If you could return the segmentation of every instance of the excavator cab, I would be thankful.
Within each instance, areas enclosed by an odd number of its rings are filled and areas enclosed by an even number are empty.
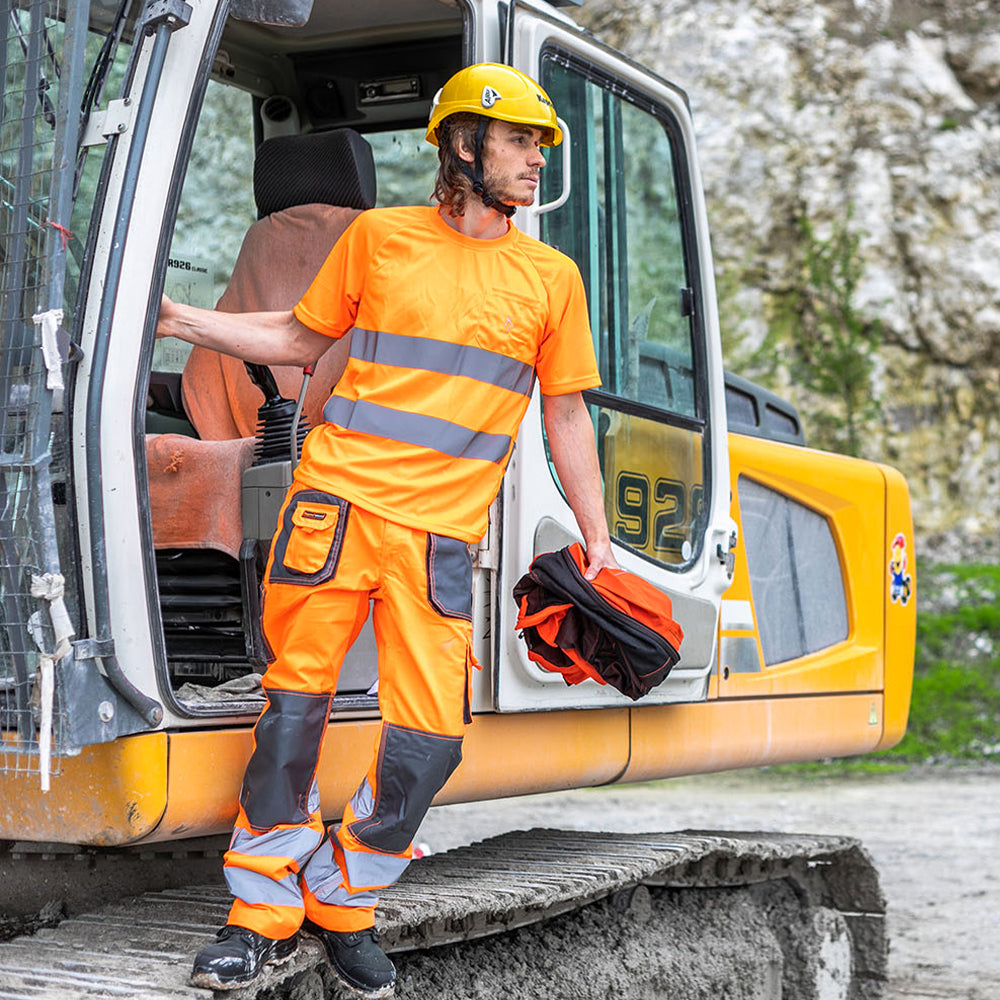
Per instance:
[[[161,294],[217,310],[286,309],[297,300],[352,217],[377,205],[425,203],[433,189],[437,154],[422,137],[435,92],[458,68],[481,61],[509,63],[539,81],[554,99],[565,141],[549,153],[537,204],[518,211],[514,224],[570,255],[582,272],[602,386],[585,394],[597,442],[608,521],[620,564],[666,594],[684,634],[679,660],[662,683],[637,702],[591,680],[572,686],[532,661],[516,631],[512,587],[535,557],[579,538],[550,460],[536,390],[473,564],[473,642],[477,661],[462,761],[435,802],[471,801],[867,752],[895,744],[905,731],[915,645],[916,575],[907,485],[890,467],[808,449],[795,407],[725,369],[694,123],[684,92],[581,30],[558,0],[376,0],[363,4],[301,0],[15,0],[0,12],[3,95],[0,146],[0,868],[5,886],[31,881],[23,862],[61,857],[80,898],[76,859],[144,864],[158,844],[181,884],[196,848],[224,849],[262,700],[260,677],[268,656],[258,628],[261,565],[306,424],[316,425],[348,344],[333,344],[313,373],[256,367],[154,336]],[[722,889],[782,930],[758,951],[761,997],[812,982],[815,995],[878,996],[885,974],[884,904],[871,863],[857,843],[833,837],[687,834],[594,835],[532,830],[420,863],[414,889],[399,886],[387,928],[390,948],[418,948],[501,931],[605,897],[649,899],[649,886]],[[221,895],[198,888],[131,902],[60,930],[48,952],[34,939],[0,946],[0,989],[82,990],[88,961],[99,993],[186,996],[178,954],[193,945],[179,908],[202,922],[225,918]],[[341,674],[316,777],[325,815],[337,816],[367,767],[379,725],[375,645],[363,631]],[[274,995],[318,996],[323,988],[306,945]]]
[[[422,137],[434,94],[458,68],[478,61],[508,62],[540,81],[554,100],[566,141],[550,151],[537,204],[518,211],[514,224],[572,257],[583,275],[602,386],[586,394],[597,441],[608,521],[620,563],[667,594],[684,633],[678,665],[639,703],[591,680],[571,687],[530,660],[516,630],[512,587],[536,555],[573,543],[579,534],[550,462],[536,392],[474,564],[475,675],[465,759],[439,801],[480,798],[869,751],[898,741],[906,724],[915,621],[913,539],[905,482],[890,468],[807,449],[795,408],[725,369],[694,126],[684,92],[600,43],[543,0],[494,5],[475,0],[383,0],[363,5],[274,0],[232,2],[25,0],[4,14],[3,244],[0,495],[0,837],[97,844],[162,841],[228,830],[256,716],[266,655],[257,624],[261,565],[304,426],[318,422],[348,345],[333,344],[306,386],[299,370],[250,371],[236,360],[153,336],[161,294],[222,310],[290,308],[353,216],[376,205],[425,203],[433,189],[437,153]],[[319,776],[324,808],[334,815],[357,780],[378,722],[377,667],[370,633],[363,633],[342,672]]]

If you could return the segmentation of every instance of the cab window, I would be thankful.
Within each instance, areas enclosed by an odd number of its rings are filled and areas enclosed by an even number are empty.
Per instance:
[[[571,195],[563,206],[542,215],[542,238],[576,260],[588,293],[591,329],[603,384],[599,390],[585,394],[595,424],[609,526],[616,540],[648,559],[675,568],[697,557],[705,509],[706,461],[704,366],[699,346],[703,341],[695,305],[698,300],[697,268],[680,131],[669,111],[567,54],[553,50],[543,56],[542,83],[570,129]],[[541,203],[555,201],[563,187],[563,157],[558,147],[548,152]]]
[[[407,206],[428,201],[434,188],[438,164],[437,149],[424,139],[425,127],[405,128],[366,133],[365,137],[372,148],[375,161],[378,167],[377,207]]]
[[[205,308],[213,308],[224,292],[246,232],[256,218],[252,180],[255,146],[254,141],[252,95],[213,79],[209,81],[184,182],[166,271],[165,292],[176,300]],[[186,343],[172,339],[158,341],[154,350],[153,369],[158,371],[182,372],[191,347]]]

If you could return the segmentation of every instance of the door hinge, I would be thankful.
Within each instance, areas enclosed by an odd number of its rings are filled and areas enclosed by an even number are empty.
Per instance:
[[[716,549],[716,555],[720,563],[724,565],[728,579],[732,579],[734,573],[735,563],[735,551],[738,540],[738,536],[735,529],[731,531],[728,541],[728,547],[725,547],[722,542],[718,543]]]
[[[134,113],[134,104],[131,98],[110,101],[106,109],[92,111],[88,118],[80,142],[83,147],[99,145],[112,136],[126,133],[131,126]]]
[[[141,18],[141,30],[149,35],[162,24],[166,25],[173,31],[186,26],[191,22],[192,7],[183,0],[149,0]]]
[[[76,640],[72,643],[75,660],[101,659],[115,655],[114,639],[101,640],[89,638]]]

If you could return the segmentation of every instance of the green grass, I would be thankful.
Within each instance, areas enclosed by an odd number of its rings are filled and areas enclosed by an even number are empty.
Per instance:
[[[952,576],[958,581],[967,582],[971,581],[995,589],[1000,589],[1000,564],[943,564],[930,567],[931,579],[934,579],[943,573]]]
[[[891,758],[887,753],[858,757],[834,758],[824,760],[766,766],[762,769],[776,774],[829,776],[846,775],[880,775],[907,772],[911,765],[910,761]]]
[[[942,758],[980,759],[986,757],[1000,758],[1000,689],[996,680],[1000,674],[1000,660],[994,659],[980,666],[943,661],[934,662],[915,676],[910,718],[906,735],[901,743],[889,753],[899,757],[920,760]]]
[[[918,593],[917,649],[910,715],[906,737],[888,754],[909,760],[1000,760],[1000,565],[964,564],[931,567],[921,572],[920,590],[928,594],[923,600]]]

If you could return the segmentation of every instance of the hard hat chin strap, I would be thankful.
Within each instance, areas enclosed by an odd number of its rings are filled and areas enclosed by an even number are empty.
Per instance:
[[[513,216],[516,211],[516,206],[504,203],[485,190],[484,175],[484,166],[482,156],[485,134],[490,120],[483,115],[477,128],[474,151],[474,163],[472,168],[465,161],[460,161],[460,167],[472,183],[473,192],[479,197],[486,208],[495,210],[509,218]]]

